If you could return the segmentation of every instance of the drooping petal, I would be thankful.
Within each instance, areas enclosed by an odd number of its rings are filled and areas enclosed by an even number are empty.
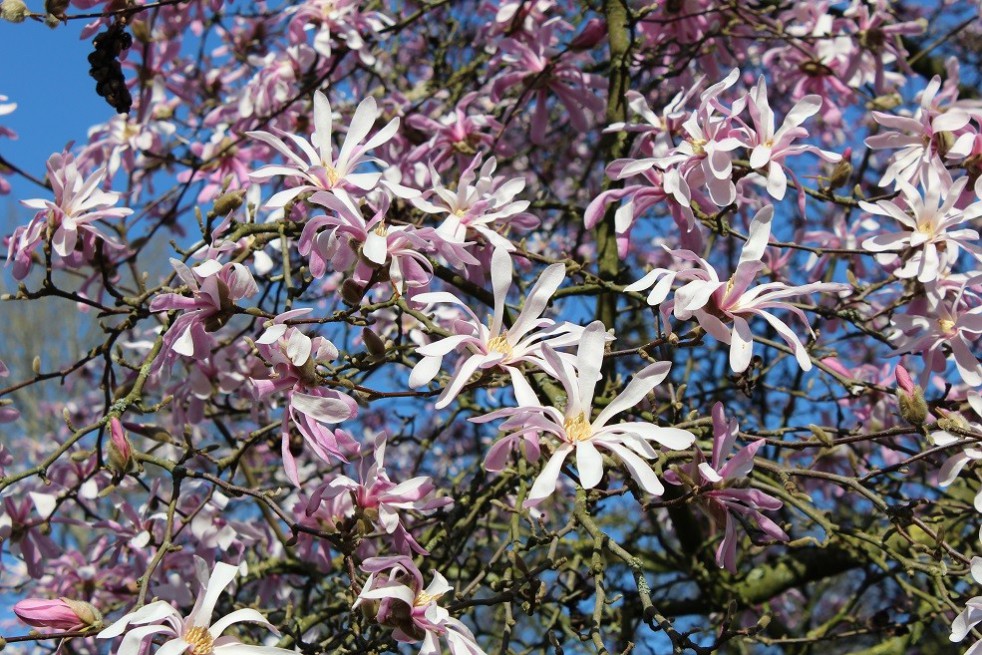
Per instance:
[[[536,504],[554,492],[562,466],[573,447],[568,444],[562,444],[555,451],[537,477],[529,493],[527,504]]]
[[[576,453],[577,469],[579,474],[581,485],[586,489],[590,489],[596,486],[602,478],[603,474],[603,460],[602,456],[593,444],[588,440],[577,442],[576,449]]]
[[[634,375],[626,388],[603,409],[593,423],[594,430],[604,426],[610,418],[637,405],[643,398],[666,378],[671,367],[671,362],[657,362],[646,367]]]

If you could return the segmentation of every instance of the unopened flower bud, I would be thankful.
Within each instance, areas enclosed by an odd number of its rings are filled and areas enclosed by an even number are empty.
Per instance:
[[[371,357],[376,358],[383,358],[386,353],[386,349],[384,341],[370,329],[366,327],[362,331],[362,338],[367,350]]]
[[[602,41],[607,36],[607,27],[606,22],[599,18],[592,18],[586,24],[582,32],[573,39],[570,43],[570,49],[576,50],[589,49],[594,47]]]
[[[928,412],[928,408],[921,387],[915,384],[907,371],[902,365],[897,365],[895,374],[898,385],[897,396],[901,418],[914,425],[921,425],[925,422]]]
[[[69,631],[83,629],[90,626],[97,627],[102,625],[102,616],[98,609],[86,602],[69,599],[63,597],[58,599],[48,599],[30,598],[20,601],[14,605],[13,610],[20,620],[29,625],[36,628],[49,628],[57,630]]]
[[[809,424],[808,428],[817,439],[825,446],[831,448],[835,446],[835,442],[831,435],[819,426],[814,424]]]
[[[851,148],[846,148],[842,155],[842,158],[834,167],[829,177],[829,183],[828,187],[830,190],[837,189],[846,185],[849,181],[852,175],[853,169],[851,162],[851,158],[852,152]]]
[[[242,206],[245,195],[245,190],[235,190],[237,191],[227,192],[215,199],[211,212],[209,212],[209,216],[225,216]]]
[[[108,458],[110,466],[113,470],[119,473],[126,473],[132,468],[132,448],[125,431],[119,419],[114,417],[110,421],[110,438],[107,449]]]
[[[353,279],[349,278],[344,280],[340,288],[340,294],[344,302],[352,306],[356,306],[360,304],[364,294],[364,289],[356,282]]]
[[[25,3],[21,0],[4,0],[0,5],[0,18],[13,23],[20,23],[33,14],[27,7]]]

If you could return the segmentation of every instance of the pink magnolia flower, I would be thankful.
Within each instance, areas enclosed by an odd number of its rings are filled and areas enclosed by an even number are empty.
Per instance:
[[[958,88],[957,64],[954,71],[954,84],[942,84],[940,76],[935,76],[920,93],[919,106],[912,117],[873,112],[873,118],[877,123],[890,130],[868,137],[864,143],[872,149],[899,149],[892,156],[879,185],[884,188],[890,185],[912,184],[930,170],[944,168],[943,158],[964,158],[969,156],[976,132],[968,128],[972,119],[982,123],[982,108],[977,103],[957,100]],[[943,133],[955,134],[955,142],[944,144]],[[940,104],[945,100],[950,102],[946,105]]]
[[[461,244],[471,235],[482,238],[494,247],[512,251],[516,248],[509,239],[503,235],[512,224],[529,231],[538,225],[538,219],[525,211],[531,203],[514,199],[525,188],[525,180],[518,177],[505,180],[494,178],[496,161],[492,156],[476,171],[482,160],[477,156],[461,174],[455,191],[441,184],[435,170],[432,174],[434,184],[428,198],[418,197],[411,199],[411,203],[426,214],[447,215],[436,232],[450,242]]]
[[[207,142],[193,142],[190,147],[192,154],[201,161],[207,163],[203,167],[181,171],[176,178],[181,182],[204,180],[206,183],[198,194],[197,201],[203,203],[210,202],[226,191],[233,191],[248,187],[250,178],[249,164],[255,159],[255,148],[241,145],[235,145],[233,137],[227,133],[227,126],[220,125]]]
[[[453,504],[453,499],[448,497],[435,498],[436,488],[430,476],[419,476],[398,484],[391,481],[384,467],[384,459],[387,437],[386,432],[381,432],[376,436],[373,457],[364,456],[359,463],[359,482],[341,474],[321,485],[312,493],[306,511],[307,516],[311,516],[325,503],[330,504],[333,516],[350,518],[361,515],[380,527],[384,533],[391,536],[394,549],[408,554],[410,550],[424,555],[429,554],[416,541],[402,523],[401,513],[411,510],[427,512]]]
[[[345,189],[351,191],[368,191],[376,187],[382,177],[382,172],[355,172],[360,165],[376,162],[373,158],[367,156],[367,152],[391,140],[399,129],[399,117],[395,118],[369,139],[365,141],[381,113],[377,108],[374,98],[369,96],[358,105],[351,120],[343,145],[335,156],[333,141],[333,112],[326,95],[319,91],[314,94],[314,131],[309,142],[301,137],[282,133],[302,152],[300,156],[277,135],[263,131],[247,132],[249,136],[271,147],[288,160],[288,165],[267,165],[250,174],[252,181],[264,182],[278,176],[301,179],[300,184],[289,186],[271,197],[266,206],[273,208],[282,207],[302,193],[323,190]]]
[[[480,423],[507,417],[501,427],[503,431],[515,431],[507,439],[533,431],[551,437],[552,454],[533,484],[526,502],[530,505],[538,504],[554,492],[563,464],[574,453],[581,486],[587,489],[595,487],[603,478],[604,466],[601,450],[605,450],[622,463],[645,492],[659,497],[665,489],[646,460],[654,459],[658,454],[651,441],[676,451],[686,449],[694,442],[695,436],[686,430],[670,427],[662,427],[646,422],[626,422],[607,425],[615,416],[634,407],[667,377],[671,362],[659,362],[648,366],[633,375],[627,387],[593,418],[594,393],[603,360],[606,332],[601,322],[595,321],[583,330],[574,363],[562,358],[547,345],[542,348],[544,357],[565,389],[567,398],[565,410],[542,406],[530,399],[517,408],[506,408],[470,420]]]
[[[690,188],[706,186],[712,202],[721,207],[731,204],[737,198],[733,177],[731,152],[741,146],[736,129],[731,122],[731,116],[716,114],[717,110],[726,111],[718,100],[720,95],[735,84],[739,75],[738,69],[733,69],[723,80],[710,86],[701,94],[699,107],[682,124],[684,137],[674,153],[655,159],[659,166],[665,168],[679,164],[682,177]]]
[[[747,103],[753,125],[752,129],[748,127],[740,137],[742,144],[751,150],[749,161],[751,167],[762,172],[766,179],[767,192],[776,200],[782,200],[786,192],[788,175],[795,176],[783,161],[788,157],[808,152],[815,154],[826,161],[837,162],[841,160],[841,156],[807,144],[792,145],[795,140],[808,136],[808,131],[800,125],[820,110],[823,100],[817,95],[808,95],[797,102],[787,114],[781,126],[775,130],[775,117],[769,103],[765,78],[761,76],[749,95],[744,97],[739,104]],[[739,113],[739,106],[734,106],[733,113]],[[801,197],[803,206],[805,196],[802,192]]]
[[[392,628],[394,639],[404,643],[423,642],[418,655],[439,655],[443,652],[439,643],[441,637],[445,639],[452,655],[486,655],[477,643],[474,635],[466,626],[438,604],[439,598],[454,589],[441,573],[434,571],[429,585],[424,588],[422,574],[410,558],[405,556],[369,557],[361,566],[369,575],[353,607],[361,607],[373,613],[377,623]]]
[[[604,101],[592,91],[603,86],[603,78],[583,71],[574,64],[572,56],[559,52],[554,44],[559,40],[553,34],[562,21],[558,16],[537,25],[526,41],[507,37],[499,43],[499,62],[505,67],[505,71],[494,79],[491,90],[492,100],[499,101],[508,89],[520,85],[522,94],[530,94],[535,100],[535,109],[533,115],[530,135],[533,143],[540,144],[545,143],[549,120],[549,97],[551,91],[568,113],[570,123],[576,132],[586,132],[589,128],[588,111],[600,116],[604,109]]]
[[[716,551],[716,563],[732,572],[736,571],[737,522],[746,526],[748,520],[754,521],[765,534],[775,540],[786,541],[789,537],[776,523],[762,514],[762,510],[773,511],[781,508],[783,503],[769,494],[742,484],[753,468],[753,461],[756,453],[766,442],[761,438],[732,453],[740,429],[735,419],[726,420],[723,404],[717,402],[712,409],[713,431],[713,448],[711,462],[706,462],[701,450],[696,450],[696,457],[686,471],[689,483],[698,488],[698,499],[704,503],[706,510],[715,524],[723,526],[724,536]],[[665,474],[666,480],[674,484],[681,484],[684,480],[672,470]]]
[[[120,198],[120,193],[103,191],[100,186],[106,177],[106,168],[101,168],[84,178],[73,156],[67,153],[54,153],[47,161],[48,176],[54,195],[54,200],[34,199],[22,201],[25,206],[38,211],[29,223],[15,230],[9,241],[7,263],[14,261],[13,275],[17,279],[24,279],[31,268],[31,255],[45,239],[50,238],[52,250],[71,266],[78,266],[90,257],[97,239],[114,248],[120,247],[116,242],[98,230],[96,221],[127,216],[133,213],[132,209],[114,206]],[[83,250],[76,250],[80,244]]]
[[[190,297],[177,293],[166,293],[154,298],[150,305],[151,312],[183,310],[170,327],[164,339],[164,347],[167,352],[188,357],[203,358],[209,355],[214,341],[211,334],[221,328],[234,314],[236,301],[255,295],[258,288],[249,270],[241,264],[235,263],[222,264],[215,260],[207,260],[191,268],[179,260],[172,258],[170,262],[191,293]],[[165,354],[154,366],[162,366],[173,362],[175,355]]]
[[[267,646],[243,644],[232,636],[221,636],[232,625],[243,622],[257,623],[278,635],[278,630],[257,610],[249,608],[238,609],[212,623],[213,608],[222,592],[239,573],[239,567],[219,561],[205,583],[203,572],[204,562],[199,560],[199,581],[203,586],[191,611],[186,617],[166,601],[155,601],[122,617],[96,635],[100,639],[111,639],[123,635],[122,642],[114,652],[118,655],[137,655],[143,651],[142,645],[146,640],[159,635],[168,639],[156,650],[159,655],[268,655],[292,654],[293,651]]]
[[[835,292],[849,289],[848,285],[833,283],[812,283],[799,286],[790,286],[781,282],[771,282],[750,288],[758,273],[766,267],[762,260],[769,240],[774,209],[766,205],[751,220],[748,240],[744,245],[738,265],[732,277],[726,281],[721,280],[713,266],[693,252],[685,250],[671,251],[676,258],[695,263],[697,267],[681,270],[655,269],[636,282],[626,287],[625,291],[640,291],[655,285],[647,300],[650,305],[658,305],[664,302],[675,280],[689,280],[686,284],[677,290],[673,301],[662,306],[663,314],[672,305],[676,319],[685,320],[694,318],[706,332],[721,342],[730,344],[729,359],[732,370],[738,373],[746,370],[752,360],[754,336],[747,321],[754,316],[762,317],[791,348],[800,367],[807,372],[812,366],[806,348],[788,325],[768,311],[783,308],[791,313],[812,332],[803,310],[784,300],[791,297],[822,292]],[[728,327],[724,321],[732,322],[733,328]]]
[[[15,498],[8,494],[0,507],[0,540],[4,541],[9,553],[22,559],[30,576],[36,579],[44,576],[46,563],[60,554],[60,548],[42,528],[57,507],[55,496],[32,491]],[[32,515],[37,511],[37,517]]]
[[[217,108],[206,120],[212,124],[247,119],[254,116],[260,117],[269,116],[278,111],[282,111],[284,105],[294,97],[303,77],[311,71],[318,57],[314,49],[302,42],[285,48],[279,48],[262,56],[250,53],[247,57],[248,63],[259,71],[242,89],[238,97],[238,102]],[[238,67],[243,73],[247,67]],[[184,90],[177,90],[175,94],[179,95]],[[259,34],[252,38],[260,38]]]
[[[311,274],[319,278],[329,271],[344,272],[354,267],[353,279],[364,286],[371,280],[390,281],[396,293],[404,293],[407,287],[424,287],[432,278],[432,266],[424,253],[435,249],[432,227],[419,229],[412,225],[388,225],[385,221],[390,202],[388,196],[382,195],[376,207],[366,205],[372,216],[366,221],[359,202],[343,190],[338,189],[330,193],[319,190],[311,196],[311,202],[328,209],[330,213],[312,218],[305,225],[298,243],[299,254],[309,257]],[[459,246],[452,251],[465,262],[472,264],[479,263]]]
[[[927,302],[920,312],[894,316],[893,324],[897,331],[891,338],[895,343],[896,353],[912,352],[921,354],[925,364],[924,379],[933,371],[941,373],[945,370],[948,360],[945,354],[945,346],[949,350],[962,380],[973,388],[982,385],[982,365],[976,357],[973,344],[982,332],[982,305],[969,309],[962,307],[963,290],[959,292],[951,302],[946,301],[936,290],[929,287],[926,294]]]
[[[353,399],[335,390],[321,387],[317,367],[339,358],[339,353],[335,345],[322,337],[310,338],[295,327],[288,326],[286,322],[312,311],[308,308],[295,310],[279,315],[256,341],[260,355],[274,367],[269,378],[252,378],[257,398],[267,398],[278,392],[285,392],[290,409],[282,415],[281,446],[286,474],[295,485],[300,486],[299,474],[295,458],[290,448],[291,421],[316,455],[326,462],[336,459],[345,460],[345,453],[358,446],[347,433],[340,429],[332,431],[324,426],[339,423],[357,415],[357,405]]]
[[[411,156],[413,161],[424,161],[435,169],[442,171],[456,153],[461,166],[481,149],[491,150],[497,146],[495,135],[505,129],[491,113],[467,112],[473,103],[482,96],[476,92],[472,92],[463,96],[452,112],[437,119],[418,113],[413,114],[406,119],[407,126],[424,134],[432,135],[427,142],[414,150]]]
[[[878,253],[877,260],[882,264],[888,264],[900,257],[902,264],[892,272],[898,279],[914,278],[923,283],[932,282],[952,268],[957,260],[960,249],[968,251],[978,262],[982,262],[982,247],[978,246],[979,232],[972,228],[952,229],[959,225],[972,222],[982,216],[982,199],[962,208],[956,207],[969,178],[963,176],[953,183],[946,170],[942,175],[928,174],[923,177],[923,194],[905,181],[897,180],[906,207],[902,208],[893,200],[880,200],[876,204],[860,201],[861,208],[872,214],[890,217],[902,224],[904,231],[882,233],[864,240],[862,245],[865,250]]]
[[[455,350],[465,350],[466,356],[460,359],[450,381],[435,404],[437,410],[448,406],[475,372],[499,367],[510,375],[516,397],[521,403],[534,402],[535,394],[519,367],[523,361],[542,369],[550,368],[542,358],[542,346],[547,343],[557,347],[573,343],[582,330],[568,323],[557,324],[542,316],[552,296],[565,279],[564,264],[553,264],[544,271],[530,290],[519,314],[509,329],[504,329],[505,302],[514,274],[512,259],[506,248],[496,248],[492,256],[491,276],[494,298],[494,312],[487,327],[464,302],[449,292],[429,292],[415,296],[414,301],[422,303],[450,303],[461,306],[471,320],[454,320],[452,335],[417,348],[423,357],[413,369],[409,381],[410,387],[416,388],[431,382],[440,370],[444,356]]]
[[[393,20],[381,12],[365,10],[363,4],[357,0],[309,0],[298,5],[290,6],[285,11],[291,16],[287,31],[292,43],[306,43],[308,31],[313,33],[312,48],[325,57],[330,57],[335,43],[343,43],[346,49],[356,52],[364,66],[373,66],[376,60],[365,37],[374,35],[385,28],[394,24]]]
[[[81,630],[91,627],[102,627],[102,616],[98,609],[89,603],[62,597],[57,599],[28,598],[18,602],[13,606],[13,611],[21,621],[35,628],[49,628],[62,631],[70,631]]]

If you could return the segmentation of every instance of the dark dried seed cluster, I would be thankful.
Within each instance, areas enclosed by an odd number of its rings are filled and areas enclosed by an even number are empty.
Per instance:
[[[94,51],[87,56],[91,67],[89,73],[96,81],[96,92],[106,100],[117,112],[128,113],[132,105],[132,97],[126,86],[125,79],[118,58],[121,52],[131,47],[133,39],[121,24],[115,23],[105,31],[97,35],[93,41]]]

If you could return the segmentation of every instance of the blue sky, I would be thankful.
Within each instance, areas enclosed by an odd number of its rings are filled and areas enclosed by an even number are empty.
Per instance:
[[[83,141],[89,127],[106,120],[113,115],[113,109],[95,93],[95,82],[89,77],[87,55],[92,50],[91,39],[79,39],[84,22],[76,21],[50,29],[42,23],[28,20],[18,25],[0,21],[0,92],[18,105],[14,113],[0,118],[0,123],[18,132],[18,140],[0,139],[0,154],[18,166],[39,177],[43,175],[45,161],[52,152],[59,151],[70,141]],[[24,198],[37,197],[39,188],[14,175],[9,177],[13,190],[9,198],[15,201]],[[13,202],[8,199],[0,199],[5,217]],[[38,12],[40,2],[29,0],[28,6]]]

